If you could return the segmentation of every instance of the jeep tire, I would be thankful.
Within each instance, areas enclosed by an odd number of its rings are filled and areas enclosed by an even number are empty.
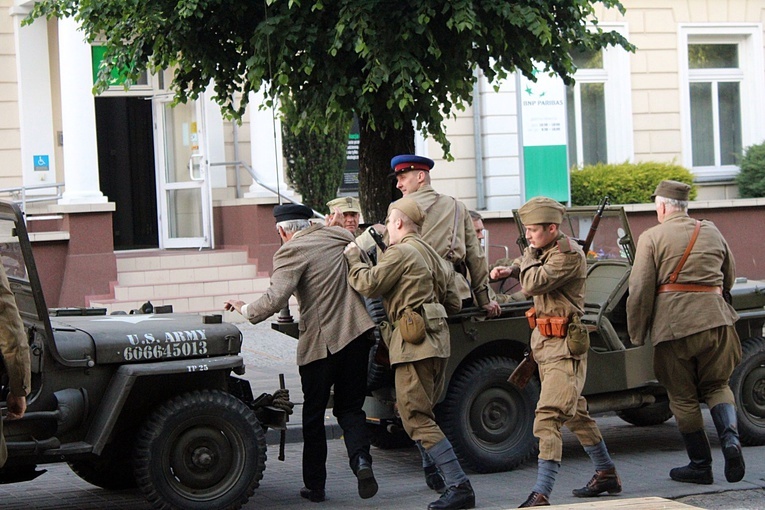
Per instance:
[[[617,411],[617,416],[626,422],[639,427],[660,425],[670,419],[673,415],[668,400],[663,400],[658,402],[638,408],[634,408]]]
[[[537,452],[537,443],[533,435],[533,423],[540,390],[538,379],[532,378],[522,391],[506,381],[518,364],[515,360],[505,357],[489,357],[472,361],[458,370],[452,378],[444,400],[437,409],[438,422],[452,444],[463,467],[479,473],[505,471],[515,468]]]
[[[761,337],[746,338],[742,343],[742,359],[739,365],[735,368],[729,383],[735,397],[737,412],[737,422],[741,443],[748,446],[756,446],[765,444],[765,338]]]
[[[219,390],[204,390],[183,394],[159,406],[149,417],[139,431],[135,449],[135,477],[139,487],[153,507],[161,510],[182,509],[195,510],[238,509],[247,501],[259,484],[265,468],[266,452],[265,434],[253,411],[238,399]]]
[[[109,490],[118,490],[133,489],[137,486],[134,474],[132,458],[132,440],[122,440],[107,445],[99,456],[88,457],[70,461],[69,466],[80,478],[98,487]]]

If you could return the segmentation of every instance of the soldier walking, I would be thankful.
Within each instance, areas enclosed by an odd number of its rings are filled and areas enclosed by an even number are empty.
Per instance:
[[[450,341],[448,325],[446,321],[447,313],[457,313],[461,307],[461,301],[454,283],[454,271],[417,233],[425,218],[423,211],[415,201],[403,198],[390,205],[386,224],[390,246],[380,257],[377,265],[373,266],[361,260],[361,253],[356,243],[350,243],[345,251],[349,264],[349,281],[352,287],[367,297],[382,297],[387,314],[394,326],[391,336],[386,339],[395,376],[396,399],[404,428],[408,434],[428,456],[445,479],[446,490],[439,499],[427,505],[429,510],[473,509],[476,497],[468,478],[462,469],[450,443],[436,423],[433,408],[443,390],[446,364],[450,353]]]
[[[739,316],[726,300],[735,278],[735,263],[725,239],[713,223],[705,220],[695,220],[687,215],[690,185],[666,179],[658,185],[653,195],[659,224],[645,231],[638,240],[634,264],[629,281],[629,296],[627,302],[628,327],[631,343],[641,346],[648,336],[654,347],[654,370],[658,380],[667,389],[671,409],[675,417],[690,460],[689,465],[672,469],[669,476],[676,481],[701,484],[713,484],[711,449],[704,428],[700,402],[706,403],[710,410],[720,441],[725,460],[725,477],[728,482],[738,482],[745,476],[745,465],[738,434],[734,396],[729,386],[730,375],[741,359],[741,346],[734,324]]]
[[[524,293],[533,297],[536,325],[531,338],[532,353],[537,363],[541,382],[541,391],[535,414],[533,433],[539,440],[538,473],[536,483],[527,499],[519,508],[547,506],[562,461],[562,446],[561,427],[565,424],[575,435],[595,465],[596,473],[584,488],[573,490],[574,497],[593,497],[605,492],[612,494],[622,492],[621,482],[597,425],[588,413],[586,400],[581,394],[586,376],[587,352],[573,354],[568,346],[566,328],[556,331],[552,323],[576,323],[583,313],[586,272],[586,258],[580,246],[559,231],[565,208],[554,200],[544,197],[534,197],[518,210],[529,245],[522,257],[516,259],[509,272],[518,275]]]

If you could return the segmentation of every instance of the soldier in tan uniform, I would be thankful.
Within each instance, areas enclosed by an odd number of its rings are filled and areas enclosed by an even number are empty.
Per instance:
[[[9,392],[6,398],[8,413],[6,419],[11,420],[20,419],[26,411],[26,397],[29,393],[31,385],[31,377],[29,351],[28,343],[13,293],[12,292],[3,266],[0,262],[0,351],[9,383]],[[0,419],[0,467],[5,465],[7,458],[7,450],[2,428],[2,419]]]
[[[745,476],[745,465],[738,435],[735,401],[728,383],[732,372],[741,359],[741,348],[734,324],[738,317],[734,309],[723,297],[730,291],[735,279],[735,263],[726,241],[714,224],[706,220],[696,221],[687,215],[690,185],[675,181],[661,181],[653,195],[660,224],[645,231],[639,238],[634,263],[629,282],[629,296],[627,302],[628,326],[631,343],[641,346],[649,336],[654,348],[654,370],[658,380],[667,389],[671,408],[683,438],[690,461],[689,465],[672,469],[669,476],[676,481],[704,484],[713,484],[712,460],[709,442],[705,430],[699,402],[705,402],[709,408],[719,437],[725,460],[725,475],[728,482],[738,482]],[[690,245],[690,251],[684,263],[680,263]]]
[[[391,365],[395,371],[396,402],[406,432],[432,459],[443,474],[447,487],[440,499],[429,504],[428,509],[453,509],[474,508],[475,498],[471,484],[461,468],[450,443],[436,423],[433,408],[444,387],[444,372],[450,352],[450,340],[446,315],[460,311],[461,301],[454,283],[454,271],[417,233],[424,220],[424,213],[415,201],[404,198],[391,204],[386,223],[390,246],[380,257],[377,265],[373,266],[361,260],[361,253],[355,243],[350,243],[345,252],[350,265],[349,281],[352,287],[367,297],[382,297],[387,314],[394,326],[391,338],[387,339]],[[425,327],[416,338],[410,338],[402,332],[402,316],[407,308],[416,311],[424,317]]]
[[[525,234],[530,245],[521,257],[514,261],[524,293],[533,297],[537,326],[532,333],[531,348],[539,370],[541,389],[534,422],[534,434],[539,440],[538,473],[537,481],[528,498],[520,507],[547,506],[562,459],[561,427],[565,424],[576,436],[595,465],[596,473],[585,487],[572,491],[576,497],[596,496],[603,492],[616,493],[621,491],[621,483],[597,425],[587,412],[587,402],[581,394],[586,376],[587,354],[575,355],[570,352],[564,332],[556,334],[542,330],[541,323],[552,318],[565,318],[570,320],[583,314],[586,265],[584,253],[579,245],[559,231],[565,209],[560,203],[545,197],[535,197],[522,206],[518,212],[526,230]]]
[[[302,497],[317,502],[325,500],[326,466],[327,451],[324,418],[331,389],[334,385],[334,405],[332,410],[342,428],[350,466],[357,478],[359,496],[364,499],[374,496],[379,489],[371,468],[370,442],[363,405],[366,395],[367,361],[372,340],[370,334],[374,324],[367,312],[360,295],[348,285],[348,272],[343,250],[353,236],[344,229],[308,223],[313,211],[303,205],[287,204],[273,208],[278,231],[283,243],[274,256],[270,288],[257,301],[247,304],[239,300],[226,300],[225,309],[238,311],[252,323],[262,322],[286,306],[291,295],[297,296],[300,314],[297,360],[304,395],[303,416],[303,478],[305,485],[299,492]]]
[[[397,187],[405,197],[415,200],[426,214],[421,230],[422,239],[426,242],[442,257],[453,264],[458,274],[457,281],[458,288],[463,300],[470,300],[471,287],[476,304],[485,309],[489,317],[499,316],[501,310],[499,304],[489,297],[488,268],[467,207],[461,202],[452,197],[437,193],[431,185],[430,171],[435,164],[431,159],[414,155],[399,155],[391,159],[391,167],[397,182]],[[470,284],[466,283],[469,276]]]
[[[327,225],[334,225],[343,227],[355,236],[359,234],[358,230],[360,222],[361,210],[359,200],[353,197],[339,197],[330,201],[326,204],[330,212],[326,219]]]

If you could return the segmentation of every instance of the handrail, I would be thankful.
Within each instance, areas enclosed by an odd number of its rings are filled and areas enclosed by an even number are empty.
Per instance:
[[[240,166],[244,167],[255,183],[290,203],[304,205],[299,202],[271,187],[261,182],[255,173],[253,168],[247,163],[240,160],[241,161],[209,163],[209,166],[236,166],[237,176]],[[312,209],[314,216],[321,219],[325,219],[325,215],[317,211]],[[241,191],[239,187],[239,183],[237,178],[237,185],[236,194],[237,198],[242,198]]]
[[[62,199],[62,189],[65,183],[53,183],[51,184],[39,184],[7,188],[0,189],[0,194],[7,193],[18,198],[12,198],[13,202],[19,205],[22,213],[26,213],[26,204],[30,203],[57,200]],[[45,195],[33,198],[27,198],[27,190],[47,189],[48,188],[55,188],[57,193],[50,195]]]

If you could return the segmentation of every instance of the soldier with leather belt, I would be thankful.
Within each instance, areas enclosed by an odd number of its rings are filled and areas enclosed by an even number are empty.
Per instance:
[[[739,316],[723,296],[730,291],[735,279],[735,262],[725,239],[712,222],[692,219],[687,213],[690,189],[689,184],[667,180],[660,183],[653,194],[659,225],[646,230],[639,238],[634,263],[629,281],[629,296],[627,302],[628,326],[631,343],[641,346],[649,336],[654,348],[654,370],[658,380],[667,389],[671,409],[675,417],[690,460],[689,465],[672,469],[669,476],[676,481],[703,484],[713,484],[711,449],[705,432],[700,403],[705,402],[709,408],[719,437],[725,460],[725,475],[728,482],[738,482],[745,476],[745,466],[738,433],[734,395],[729,386],[730,376],[741,358],[741,345],[734,325]]]
[[[617,493],[622,490],[621,483],[597,425],[588,413],[586,400],[581,394],[586,376],[587,354],[573,354],[566,339],[568,326],[562,325],[577,320],[583,313],[586,266],[585,255],[578,244],[559,231],[565,209],[560,203],[545,197],[534,197],[517,211],[525,227],[525,235],[530,244],[522,256],[514,261],[514,273],[518,274],[524,293],[533,297],[537,325],[532,333],[531,346],[533,355],[538,365],[541,389],[534,420],[534,434],[539,440],[538,473],[536,482],[529,497],[520,507],[547,506],[562,459],[562,445],[561,428],[564,424],[574,433],[595,465],[596,473],[585,487],[572,491],[576,497],[596,496],[604,492]]]
[[[446,313],[457,313],[461,307],[461,301],[454,283],[454,271],[417,233],[424,220],[424,213],[415,201],[404,197],[390,205],[386,225],[390,245],[380,257],[375,267],[361,260],[361,253],[355,243],[350,243],[345,251],[349,264],[349,283],[361,294],[368,297],[381,297],[389,318],[395,324],[390,338],[383,335],[389,350],[391,366],[395,371],[396,400],[405,431],[433,461],[444,477],[446,489],[441,498],[427,505],[429,510],[442,510],[474,508],[475,496],[470,482],[460,466],[451,444],[436,423],[433,409],[444,387],[446,366],[450,351],[450,338]]]
[[[29,347],[22,320],[19,314],[14,295],[11,290],[3,265],[0,263],[0,351],[9,383],[9,392],[6,398],[6,404],[8,409],[7,420],[21,419],[25,413],[27,405],[26,398],[30,391],[31,385],[31,375],[29,351]],[[5,465],[7,458],[7,448],[2,429],[3,419],[0,419],[0,468]]]

